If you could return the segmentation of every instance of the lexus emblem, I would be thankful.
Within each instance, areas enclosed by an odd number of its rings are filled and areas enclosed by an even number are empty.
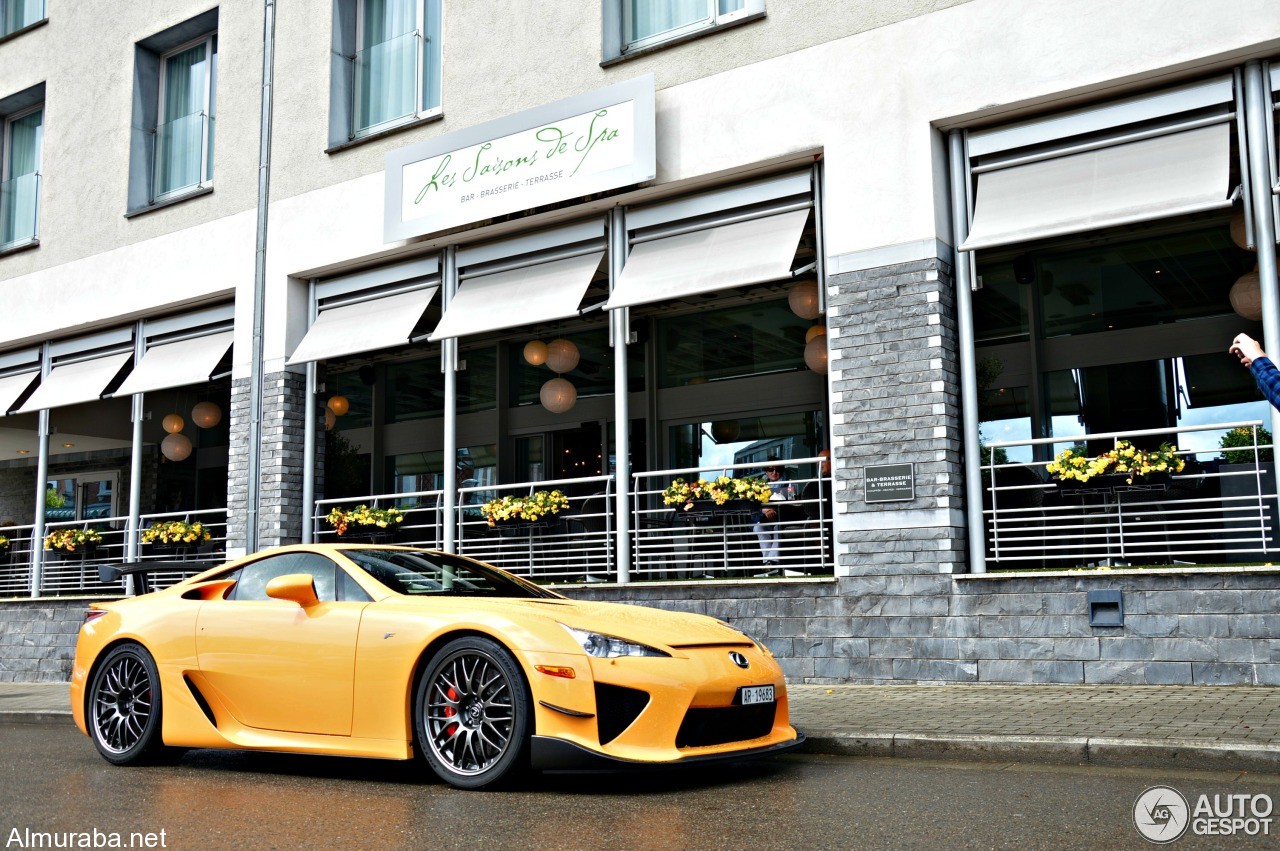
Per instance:
[[[731,651],[728,655],[735,665],[741,668],[745,669],[749,667],[749,663],[746,657],[742,654],[736,651]]]

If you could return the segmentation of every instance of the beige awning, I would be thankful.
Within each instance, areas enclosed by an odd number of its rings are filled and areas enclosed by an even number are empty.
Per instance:
[[[586,254],[462,280],[430,340],[435,341],[568,318],[578,314],[582,299],[604,256],[603,252],[593,252]]]
[[[1011,244],[1225,207],[1230,204],[1230,125],[1225,123],[986,172],[977,176],[975,210],[969,235],[960,248],[966,251]]]
[[[322,310],[286,363],[292,365],[381,349],[407,344],[416,326],[437,291],[437,285]]]
[[[6,415],[16,402],[39,377],[39,371],[31,371],[23,373],[0,378],[0,416]]]
[[[26,413],[98,400],[115,377],[132,357],[131,351],[53,367],[49,374],[17,413]]]
[[[606,307],[610,309],[657,302],[694,294],[787,279],[810,211],[804,209],[642,242],[633,247]]]
[[[115,392],[117,397],[207,382],[219,363],[232,346],[233,332],[227,331],[149,347],[140,362]]]

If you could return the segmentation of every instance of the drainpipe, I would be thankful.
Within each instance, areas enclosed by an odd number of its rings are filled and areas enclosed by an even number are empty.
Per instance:
[[[976,364],[971,296],[975,282],[971,252],[961,252],[958,248],[968,236],[969,213],[968,196],[968,161],[964,131],[952,130],[949,134],[951,206],[955,250],[954,271],[959,343],[966,502],[966,517],[970,573],[986,573],[982,506],[981,465]]]
[[[1280,348],[1280,295],[1277,284],[1277,259],[1275,222],[1271,214],[1272,176],[1268,152],[1272,130],[1269,119],[1272,109],[1270,89],[1261,63],[1256,60],[1247,63],[1244,70],[1246,132],[1249,146],[1248,157],[1252,194],[1255,204],[1253,219],[1257,261],[1261,291],[1263,332],[1265,345],[1275,351]],[[1271,433],[1280,437],[1280,411],[1271,407]],[[1280,475],[1280,458],[1275,466]]]
[[[31,583],[30,596],[35,599],[41,596],[43,565],[43,541],[45,534],[46,494],[47,490],[49,435],[49,409],[43,409],[38,412],[38,458],[36,483],[34,527],[32,533],[31,574]],[[42,347],[40,372],[42,384],[47,379],[51,370],[49,342],[45,342]]]
[[[629,308],[625,307],[609,312],[611,337],[610,344],[613,348],[615,383],[615,496],[617,581],[621,584],[628,583],[631,555],[629,498],[631,483],[629,424],[629,377],[628,372]],[[627,238],[622,208],[616,207],[610,210],[608,247],[610,292],[621,276],[627,253]]]
[[[265,307],[266,285],[266,254],[269,189],[274,40],[274,0],[264,0],[263,58],[256,246],[253,300],[253,327],[249,398],[250,406],[248,429],[246,550],[254,553],[259,547],[259,527],[262,414]]]
[[[443,539],[441,548],[444,552],[453,553],[457,551],[456,541],[457,455],[456,379],[458,339],[454,337],[441,340],[441,368],[444,375],[443,450],[443,498],[442,502],[443,522]],[[442,313],[447,311],[458,284],[455,246],[451,245],[444,250],[441,289]]]

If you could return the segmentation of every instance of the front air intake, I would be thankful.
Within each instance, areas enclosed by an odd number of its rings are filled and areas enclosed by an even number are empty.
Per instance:
[[[630,726],[646,707],[650,699],[650,695],[644,691],[606,684],[595,683],[595,694],[597,713],[598,737],[601,745],[606,745],[617,737]]]

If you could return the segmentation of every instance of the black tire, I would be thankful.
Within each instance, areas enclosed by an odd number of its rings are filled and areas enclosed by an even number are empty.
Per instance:
[[[97,750],[108,761],[117,765],[138,764],[156,760],[165,753],[161,736],[161,690],[157,668],[149,653],[137,643],[126,643],[112,649],[97,667],[91,680],[86,703],[86,726]]]
[[[419,683],[414,704],[415,730],[420,750],[435,774],[451,785],[464,789],[480,789],[502,780],[525,763],[531,715],[524,679],[517,663],[506,649],[488,638],[468,637],[452,640],[435,655]]]

